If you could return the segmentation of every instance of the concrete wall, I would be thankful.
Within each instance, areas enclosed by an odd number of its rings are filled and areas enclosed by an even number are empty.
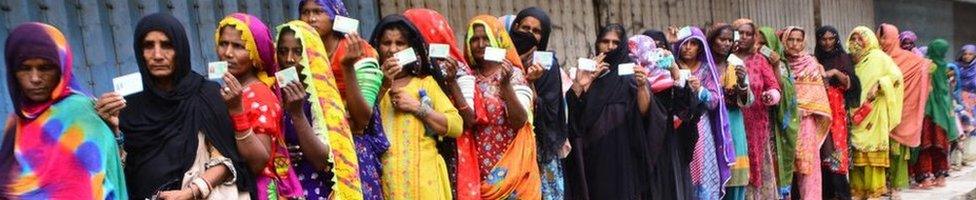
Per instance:
[[[910,30],[915,32],[919,38],[917,45],[921,46],[927,44],[932,40],[939,38],[946,39],[950,44],[951,48],[959,47],[953,34],[956,27],[953,18],[953,8],[954,2],[947,0],[926,0],[922,1],[912,0],[875,0],[876,23],[871,28],[876,30],[879,23],[887,23],[892,24],[898,27],[900,31]]]

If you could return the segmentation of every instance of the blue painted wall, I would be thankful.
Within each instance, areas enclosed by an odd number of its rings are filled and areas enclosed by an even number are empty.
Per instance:
[[[73,63],[75,78],[84,86],[87,91],[97,96],[112,89],[111,78],[138,71],[133,48],[133,31],[136,24],[142,16],[158,12],[167,12],[176,16],[183,24],[190,40],[194,71],[205,72],[205,63],[216,60],[213,37],[217,22],[226,15],[235,12],[242,12],[255,15],[272,28],[278,25],[297,18],[299,0],[116,0],[0,0],[0,41],[5,41],[11,29],[24,22],[36,21],[51,24],[61,30],[69,40],[74,57]],[[346,5],[353,17],[361,20],[360,32],[365,36],[369,36],[379,17],[376,1],[366,1],[346,0]],[[4,62],[0,63],[0,112],[5,114],[12,111],[6,80],[7,67]],[[0,52],[4,50],[4,45],[0,45]]]

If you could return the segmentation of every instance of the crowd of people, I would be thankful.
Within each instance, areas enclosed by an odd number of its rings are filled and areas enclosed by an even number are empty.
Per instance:
[[[98,95],[87,93],[72,73],[72,53],[65,36],[54,26],[32,21],[12,29],[5,43],[6,78],[15,112],[7,120],[0,138],[0,199],[670,199],[856,199],[897,198],[899,189],[943,187],[954,166],[965,164],[958,154],[976,126],[976,45],[963,45],[956,59],[946,59],[950,44],[939,38],[923,44],[911,31],[900,32],[895,25],[882,24],[874,30],[860,25],[844,37],[832,26],[767,28],[746,18],[702,27],[688,26],[630,36],[622,24],[609,24],[599,29],[592,54],[581,59],[579,66],[563,67],[548,47],[554,25],[544,10],[533,6],[510,16],[479,15],[468,21],[459,41],[444,16],[433,10],[416,8],[383,17],[369,38],[332,29],[337,16],[349,16],[341,0],[301,0],[298,19],[271,28],[250,14],[236,13],[224,17],[214,30],[215,53],[229,67],[215,79],[191,70],[191,48],[184,25],[168,13],[145,15],[136,25],[133,46],[144,90],[127,96],[114,91]],[[299,79],[281,84],[276,72],[294,68]],[[435,56],[435,46],[446,46],[446,55]],[[815,38],[813,52],[807,51],[807,38]]]

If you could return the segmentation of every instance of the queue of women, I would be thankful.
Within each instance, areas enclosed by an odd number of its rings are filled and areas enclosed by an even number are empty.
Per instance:
[[[562,67],[548,48],[553,25],[544,10],[532,6],[511,17],[476,16],[467,23],[459,45],[453,29],[438,11],[418,8],[383,17],[370,38],[333,30],[334,18],[349,15],[340,0],[302,0],[298,19],[271,28],[252,15],[237,12],[222,19],[214,31],[215,52],[229,70],[214,80],[192,71],[191,54],[183,23],[163,12],[143,17],[136,26],[133,46],[144,90],[130,95],[111,92],[95,96],[84,91],[72,72],[72,54],[66,38],[55,26],[35,22],[21,24],[10,32],[4,53],[9,91],[16,112],[8,117],[0,144],[0,199],[871,199],[887,196],[897,199],[899,190],[911,187],[924,189],[944,186],[950,171],[950,155],[973,130],[976,101],[976,45],[964,45],[955,60],[945,58],[950,44],[939,38],[922,47],[914,34],[884,23],[876,29],[857,27],[846,37],[830,26],[814,29],[792,26],[774,29],[743,19],[702,28],[691,26],[628,36],[624,26],[614,23],[599,29],[592,56],[581,58],[580,66]],[[284,84],[274,75],[284,69],[295,69],[298,79]],[[816,38],[815,52],[804,51],[809,37]],[[403,51],[413,51],[415,58],[399,56]]]

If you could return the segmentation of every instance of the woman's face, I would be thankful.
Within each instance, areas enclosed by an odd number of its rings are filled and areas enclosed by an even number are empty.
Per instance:
[[[742,25],[737,28],[740,34],[740,39],[738,45],[739,51],[751,51],[756,40],[755,33],[755,28],[750,24]],[[759,37],[760,39],[763,37]]]
[[[901,40],[901,45],[900,47],[905,50],[912,50],[916,46],[914,42],[914,41],[907,39],[903,39],[905,40]]]
[[[242,39],[242,32],[230,26],[226,26],[220,29],[220,36],[217,45],[217,53],[220,60],[228,62],[228,71],[235,76],[239,77],[252,72],[254,68],[253,63],[251,59],[250,54],[246,48],[245,43]]]
[[[152,76],[157,79],[166,79],[170,78],[175,70],[175,54],[176,54],[174,45],[164,33],[159,31],[151,31],[144,37],[141,45],[142,49],[142,55],[146,62],[147,68]]]
[[[51,99],[53,90],[60,82],[60,67],[56,64],[46,59],[36,58],[31,58],[23,61],[19,67],[15,68],[14,74],[23,97],[26,97],[27,100],[31,102],[45,102]]]
[[[483,63],[484,59],[485,48],[488,47],[490,42],[484,26],[482,25],[475,25],[473,28],[473,35],[470,40],[469,45],[472,56],[474,57],[475,63]]]
[[[619,33],[615,32],[616,31],[612,31],[608,33],[603,35],[603,36],[598,42],[597,46],[599,51],[598,53],[607,53],[614,49],[616,49],[620,44],[620,38]]]
[[[789,33],[789,34],[786,41],[785,40],[786,52],[789,55],[797,55],[801,53],[803,51],[804,47],[804,32],[799,30],[794,30]]]
[[[697,58],[701,50],[701,43],[697,40],[690,40],[690,41],[683,43],[680,48],[680,55],[682,60],[687,61],[693,60]]]
[[[837,43],[837,35],[832,32],[828,32],[830,31],[824,33],[824,34],[818,42],[822,47],[824,50],[828,51],[832,51]]]
[[[399,28],[389,28],[381,32],[382,34],[379,40],[379,46],[377,47],[379,51],[381,60],[385,60],[391,57],[396,53],[408,48],[410,48],[409,43],[407,40],[406,33]]]
[[[973,61],[976,56],[976,52],[970,51],[965,51],[962,56],[963,61],[967,63],[969,63]]]
[[[521,32],[530,33],[534,35],[537,41],[541,41],[542,39],[542,25],[541,21],[534,17],[529,16],[524,18],[517,24],[517,28],[516,30]]]
[[[722,29],[719,34],[715,37],[714,42],[713,50],[717,53],[726,54],[731,51],[731,50],[733,43],[733,31],[730,29]]]
[[[284,31],[279,37],[276,51],[278,64],[283,69],[290,67],[294,67],[300,72],[304,68],[298,63],[302,60],[303,47],[299,39],[295,35],[294,31]]]
[[[314,1],[308,0],[303,2],[300,6],[300,19],[315,28],[319,35],[326,36],[332,34],[332,24],[333,20],[328,14],[324,7]]]

